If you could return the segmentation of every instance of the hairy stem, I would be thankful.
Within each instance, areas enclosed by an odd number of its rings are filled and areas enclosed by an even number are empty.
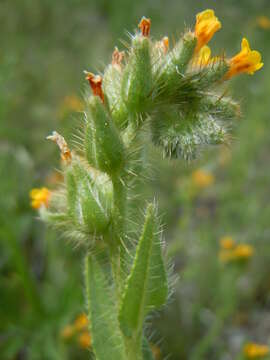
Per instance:
[[[124,235],[125,227],[126,200],[126,191],[125,186],[121,180],[121,178],[117,176],[112,176],[113,190],[113,216],[112,233],[110,245],[110,254],[112,269],[116,285],[118,302],[119,304],[122,286],[121,271],[121,254],[124,253],[123,239]]]

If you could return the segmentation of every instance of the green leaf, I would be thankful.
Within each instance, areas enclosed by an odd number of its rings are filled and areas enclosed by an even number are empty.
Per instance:
[[[167,280],[167,276],[162,257],[162,251],[159,233],[159,226],[154,205],[150,204],[147,209],[143,231],[137,247],[134,261],[124,292],[119,314],[120,325],[123,332],[128,336],[140,336],[140,332],[142,328],[144,318],[150,310],[158,308],[166,302],[168,290]]]
[[[101,268],[97,262],[93,257],[89,256],[86,259],[85,269],[86,291],[90,321],[91,333],[93,343],[93,347],[97,360],[126,360],[123,339],[119,327],[117,316],[117,310],[112,292]]]

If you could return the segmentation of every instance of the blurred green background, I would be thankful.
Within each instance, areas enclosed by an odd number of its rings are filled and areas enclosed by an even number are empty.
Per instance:
[[[232,95],[241,102],[243,116],[236,125],[232,147],[210,150],[198,161],[190,163],[163,160],[158,150],[150,148],[153,166],[153,177],[148,184],[148,193],[158,199],[168,246],[168,255],[174,264],[173,272],[177,275],[174,291],[167,306],[153,318],[149,333],[158,359],[225,360],[252,358],[252,351],[244,347],[250,342],[270,346],[270,165],[270,0],[226,0],[220,1],[174,0],[0,0],[0,249],[0,360],[20,360],[89,359],[90,353],[82,344],[79,332],[69,337],[65,331],[84,310],[82,269],[80,249],[74,249],[61,234],[46,229],[30,206],[29,191],[34,187],[46,186],[53,189],[59,179],[55,170],[60,167],[57,148],[44,140],[53,129],[58,131],[70,139],[72,130],[80,127],[83,118],[79,112],[85,84],[82,70],[101,71],[109,61],[115,44],[122,50],[121,40],[128,41],[127,31],[132,32],[143,15],[152,18],[152,36],[160,38],[165,34],[176,40],[183,30],[194,25],[195,14],[207,8],[213,8],[223,25],[210,44],[215,54],[225,52],[229,57],[238,52],[243,35],[249,39],[251,47],[261,52],[265,66],[254,76],[242,76],[232,81]],[[233,260],[222,262],[220,239],[226,236],[237,244],[249,245],[249,253]]]

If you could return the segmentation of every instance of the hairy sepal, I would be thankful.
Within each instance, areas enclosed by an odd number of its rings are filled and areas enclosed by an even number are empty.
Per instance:
[[[108,196],[104,193],[104,189],[99,188],[96,182],[93,181],[84,165],[78,161],[74,161],[72,165],[68,169],[66,173],[67,204],[68,210],[68,215],[77,228],[81,226],[84,232],[95,234],[102,234],[108,226],[110,222],[111,208],[111,195],[109,191]]]
[[[87,115],[85,142],[85,151],[86,157],[90,165],[94,166],[96,168],[109,174],[116,174],[124,165],[124,147],[119,133],[108,112],[99,97],[93,96],[88,98],[86,115]]]
[[[139,113],[145,111],[149,102],[149,98],[151,93],[153,84],[152,79],[152,71],[150,51],[150,41],[148,37],[145,37],[139,34],[137,34],[133,37],[128,62],[124,70],[122,85],[122,96],[127,107],[130,112]]]
[[[154,97],[159,101],[168,101],[173,94],[178,91],[179,88],[181,88],[181,83],[184,79],[187,68],[190,61],[193,55],[196,46],[197,40],[193,33],[188,32],[179,40],[171,51],[165,56],[163,60],[157,68],[154,75],[155,87],[156,88]]]
[[[116,125],[121,129],[125,128],[127,126],[128,114],[128,110],[125,104],[121,95],[122,77],[123,74],[121,66],[118,67],[112,64],[107,66],[104,73],[103,84],[104,90],[110,111],[112,117]]]
[[[163,155],[172,159],[181,158],[187,160],[191,160],[195,159],[205,146],[216,145],[226,142],[227,129],[225,125],[209,114],[203,114],[182,112],[173,107],[169,107],[152,118],[151,123],[152,139],[154,144],[161,147],[163,151]]]

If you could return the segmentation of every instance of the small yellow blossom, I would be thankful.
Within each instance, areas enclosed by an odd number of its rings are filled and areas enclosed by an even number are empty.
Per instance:
[[[200,50],[197,55],[193,58],[192,63],[195,66],[205,66],[209,64],[211,57],[211,48],[206,45],[204,45]]]
[[[263,345],[255,343],[249,343],[245,345],[243,351],[245,356],[249,359],[255,359],[262,358],[268,355],[269,353],[269,348],[267,345]]]
[[[236,259],[246,259],[250,258],[253,254],[254,253],[254,249],[251,245],[245,244],[238,244],[233,251],[233,254]]]
[[[196,187],[201,188],[206,188],[210,186],[214,183],[214,177],[211,173],[204,170],[198,169],[192,173],[192,182]]]
[[[242,73],[247,73],[251,75],[252,75],[264,65],[261,61],[261,55],[258,51],[252,50],[251,50],[247,39],[243,37],[241,45],[241,50],[239,53],[229,60],[229,66],[230,66],[229,70],[224,78],[228,79],[235,75]]]
[[[196,53],[192,60],[192,65],[196,67],[204,67],[215,63],[219,61],[221,61],[222,58],[219,56],[211,57],[211,50],[209,46],[205,45],[204,45],[197,54]]]
[[[80,331],[88,327],[88,319],[86,315],[86,314],[83,313],[79,315],[76,319],[74,323],[74,328],[77,330],[75,331]]]
[[[85,331],[83,332],[79,335],[78,340],[79,345],[81,348],[86,349],[90,347],[91,345],[91,334],[90,336],[89,332]]]
[[[60,336],[61,334],[61,338],[63,338],[65,340],[69,340],[74,334],[75,330],[73,326],[71,325],[66,325],[62,330]]]
[[[30,191],[31,204],[32,208],[37,209],[41,208],[43,206],[48,207],[49,203],[49,198],[50,200],[51,192],[45,187],[43,187],[39,189],[37,188],[35,188]]]
[[[221,249],[219,253],[219,259],[222,263],[226,263],[232,261],[243,260],[247,260],[251,257],[252,257],[254,253],[254,249],[253,246],[246,244],[241,244],[235,245],[235,244],[232,239],[224,239],[226,240],[222,242],[224,243],[220,243]]]
[[[235,244],[235,242],[232,238],[231,236],[225,236],[220,239],[220,247],[225,250],[229,250],[233,248],[234,248]]]
[[[221,28],[221,24],[217,17],[215,15],[214,11],[209,9],[197,14],[196,18],[195,31],[195,35],[197,38],[197,45],[194,53],[198,53],[202,47],[208,43],[216,32]]]
[[[257,22],[257,23],[259,27],[265,30],[266,30],[270,29],[270,19],[266,16],[260,16],[256,18]]]

